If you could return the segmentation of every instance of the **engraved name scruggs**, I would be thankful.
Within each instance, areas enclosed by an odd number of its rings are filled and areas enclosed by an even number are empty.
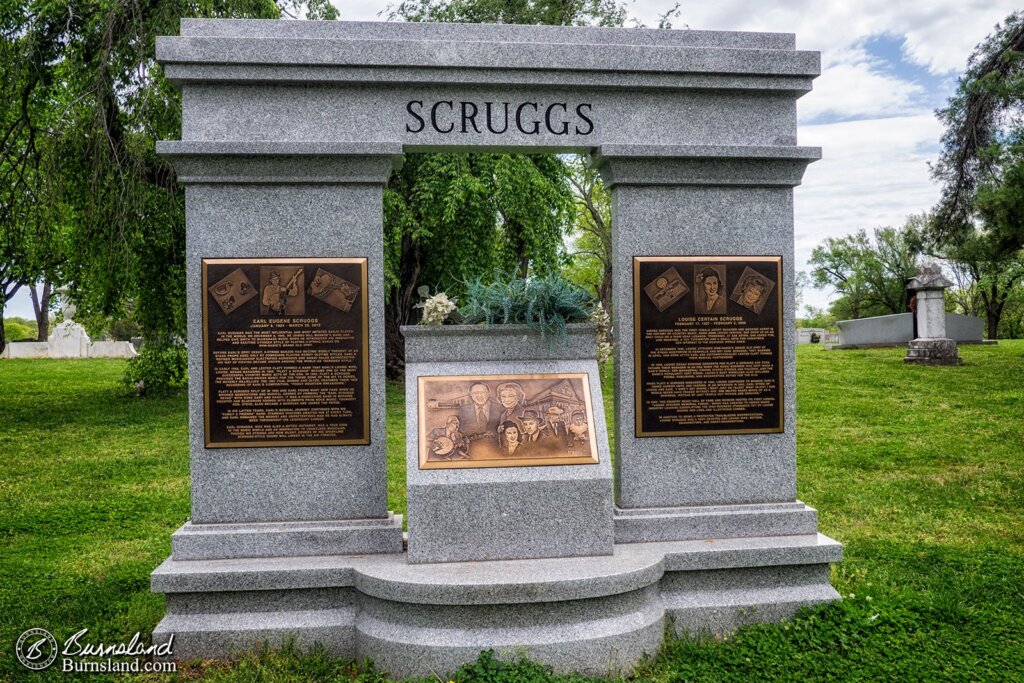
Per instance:
[[[466,134],[490,134],[500,135],[517,132],[526,135],[539,135],[543,132],[554,135],[576,135],[587,136],[593,133],[592,105],[588,103],[573,104],[566,102],[509,102],[485,101],[481,102],[444,100],[434,102],[419,100],[408,101],[406,131],[414,134],[432,131],[443,134],[459,133]]]

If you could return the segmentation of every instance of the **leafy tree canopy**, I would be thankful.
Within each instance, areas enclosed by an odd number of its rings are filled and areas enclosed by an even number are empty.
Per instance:
[[[942,155],[933,169],[934,176],[943,182],[943,193],[935,214],[934,237],[943,242],[956,241],[973,230],[978,219],[984,219],[1010,249],[1024,247],[1024,105],[1024,12],[1014,12],[976,47],[958,84],[956,94],[938,114],[946,128],[942,141]]]
[[[810,261],[812,282],[819,287],[831,286],[840,296],[830,311],[838,318],[855,318],[905,312],[907,304],[907,280],[916,274],[916,261],[922,250],[922,230],[925,220],[923,216],[912,216],[902,228],[885,227],[874,230],[872,237],[863,229],[851,235],[840,238],[828,238],[813,250]]]
[[[593,292],[607,313],[612,311],[612,258],[611,193],[604,185],[597,171],[582,158],[577,158],[569,164],[569,181],[574,191],[575,212],[573,235],[573,253],[568,255],[567,262],[563,269],[569,279]]]
[[[622,26],[627,17],[625,3],[614,0],[404,0],[392,9],[391,16],[409,21],[562,25],[581,25]]]
[[[180,100],[154,59],[155,36],[177,34],[181,17],[236,17],[277,18],[283,9],[299,14],[328,14],[334,9],[326,2],[301,3],[266,0],[72,0],[64,3],[42,0],[10,0],[0,9],[2,96],[0,104],[0,244],[3,267],[18,269],[22,278],[31,281],[59,267],[59,279],[64,280],[83,317],[123,315],[131,303],[134,317],[150,336],[158,338],[184,333],[184,198],[171,166],[154,153],[154,140],[180,136]]]

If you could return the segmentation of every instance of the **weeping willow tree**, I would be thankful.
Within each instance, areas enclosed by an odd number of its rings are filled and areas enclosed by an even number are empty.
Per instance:
[[[154,59],[155,36],[177,34],[181,17],[277,18],[283,15],[333,19],[338,13],[327,0],[275,2],[271,0],[7,0],[0,8],[0,72],[0,277],[25,284],[43,276],[63,280],[83,319],[123,316],[130,310],[150,340],[166,340],[185,335],[184,194],[170,165],[154,153],[154,141],[180,136],[180,98]]]
[[[408,154],[402,169],[394,174],[385,193],[385,261],[387,296],[387,362],[390,377],[400,376],[404,366],[404,346],[399,327],[416,321],[419,311],[415,307],[418,288],[424,285],[455,297],[462,296],[466,282],[497,270],[516,273],[521,277],[546,274],[557,271],[565,234],[572,224],[573,201],[566,180],[567,167],[554,155],[442,154]]]

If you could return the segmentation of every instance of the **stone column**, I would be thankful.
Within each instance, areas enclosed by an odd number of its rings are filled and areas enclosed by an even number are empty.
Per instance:
[[[395,160],[400,159],[401,145],[381,143],[292,143],[183,141],[158,143],[157,151],[172,160],[186,192],[191,500],[192,519],[173,535],[174,560],[387,552],[402,551],[402,518],[389,513],[386,506],[384,324],[382,193]],[[204,438],[203,338],[201,271],[202,258],[367,257],[368,263],[370,445],[219,448],[206,448]]]
[[[907,354],[904,359],[904,363],[930,365],[962,365],[962,360],[958,354],[956,341],[946,336],[946,319],[944,289],[954,284],[942,275],[941,267],[933,263],[922,265],[918,274],[908,285],[908,289],[916,291],[916,316],[918,336],[908,344]]]
[[[821,157],[819,148],[786,147],[684,146],[669,147],[606,145],[598,149],[594,159],[613,195],[614,325],[617,340],[615,410],[617,542],[812,534],[817,532],[816,512],[796,500],[795,333],[793,187],[799,184],[807,164]],[[633,257],[638,256],[782,256],[783,337],[782,342],[784,426],[783,433],[639,438],[635,433]]]

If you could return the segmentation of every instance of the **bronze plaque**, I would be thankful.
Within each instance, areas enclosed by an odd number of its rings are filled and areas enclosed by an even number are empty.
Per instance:
[[[202,259],[205,438],[207,448],[369,444],[367,258],[299,258],[291,259]]]
[[[781,257],[700,256],[696,257],[634,257],[634,336],[636,436],[640,437],[783,432]]]
[[[583,464],[594,464],[598,462],[592,403],[587,374],[529,374],[521,375],[430,376],[420,377],[418,383],[419,469],[469,468]]]

